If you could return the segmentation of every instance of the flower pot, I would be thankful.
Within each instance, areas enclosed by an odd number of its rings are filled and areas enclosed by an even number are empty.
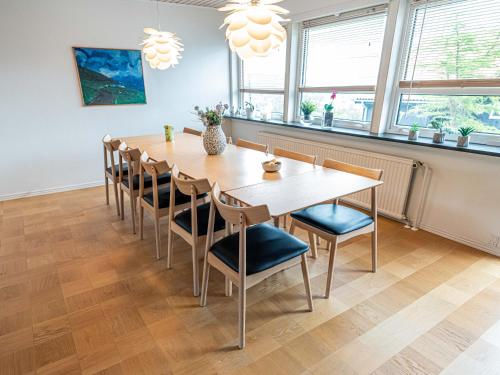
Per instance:
[[[435,132],[433,136],[433,143],[437,143],[438,144],[444,143],[446,134],[447,133]]]
[[[254,115],[254,110],[250,109],[247,108],[246,111],[246,115],[247,119],[253,119]]]
[[[225,149],[227,144],[226,137],[222,129],[221,125],[210,125],[206,127],[206,131],[203,134],[203,145],[208,155],[219,155],[223,153]]]
[[[323,124],[321,124],[325,127],[332,127],[333,123],[333,112],[331,112],[325,111],[323,117]]]
[[[419,131],[417,130],[418,131],[413,130],[409,130],[408,136],[408,140],[413,141],[414,141],[418,140],[419,135]]]
[[[469,146],[470,136],[461,136],[459,135],[457,139],[457,147],[467,147]]]
[[[303,121],[306,122],[311,122],[311,114],[304,114],[304,116]]]

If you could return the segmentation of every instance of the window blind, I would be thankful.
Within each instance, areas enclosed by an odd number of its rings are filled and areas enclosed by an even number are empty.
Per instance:
[[[407,40],[403,57],[404,68],[402,72],[402,79],[407,81],[450,80],[483,79],[495,79],[500,78],[500,0],[440,0],[429,1],[421,0],[413,2],[410,16]]]
[[[375,85],[377,80],[387,13],[386,5],[353,12],[303,22],[303,58],[302,87],[351,86]]]
[[[242,62],[242,89],[271,90],[284,90],[286,51],[286,44],[278,50],[274,50],[267,57],[255,57]]]

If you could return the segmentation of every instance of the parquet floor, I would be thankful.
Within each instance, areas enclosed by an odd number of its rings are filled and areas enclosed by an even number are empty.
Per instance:
[[[414,232],[403,229],[399,223],[381,219],[379,273],[368,273],[370,262],[368,237],[341,245],[335,277],[333,296],[329,301],[320,297],[325,285],[327,254],[322,247],[319,259],[309,261],[314,295],[315,312],[305,313],[306,301],[299,267],[282,272],[250,290],[248,295],[247,348],[241,351],[235,349],[237,334],[237,307],[235,298],[225,298],[223,278],[216,272],[211,273],[208,306],[202,309],[191,293],[191,269],[189,248],[179,239],[175,240],[174,269],[166,271],[165,260],[155,261],[152,221],[147,221],[145,241],[131,234],[131,223],[118,221],[114,206],[105,206],[103,188],[97,188],[0,203],[0,374],[77,374],[81,373],[130,374],[371,374],[500,374],[500,259],[422,231]]]

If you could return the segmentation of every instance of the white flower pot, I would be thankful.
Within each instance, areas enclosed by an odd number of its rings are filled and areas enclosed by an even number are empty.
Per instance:
[[[205,131],[203,135],[203,145],[208,155],[219,155],[223,153],[227,145],[226,137],[222,129],[221,125],[215,125],[207,126]]]
[[[250,109],[249,110],[247,107],[246,112],[247,119],[253,119],[254,117],[254,110]]]
[[[457,147],[468,147],[469,145],[470,140],[470,136],[461,136],[459,135],[457,139]]]
[[[444,143],[445,139],[446,133],[435,132],[433,136],[433,143],[440,144]]]
[[[419,135],[419,131],[409,130],[408,136],[408,140],[413,141],[419,140],[418,139]]]

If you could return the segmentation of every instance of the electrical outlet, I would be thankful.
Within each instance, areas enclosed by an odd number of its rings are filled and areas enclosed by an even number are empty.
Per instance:
[[[492,234],[489,242],[488,243],[489,246],[493,248],[500,248],[500,235],[496,235]]]

